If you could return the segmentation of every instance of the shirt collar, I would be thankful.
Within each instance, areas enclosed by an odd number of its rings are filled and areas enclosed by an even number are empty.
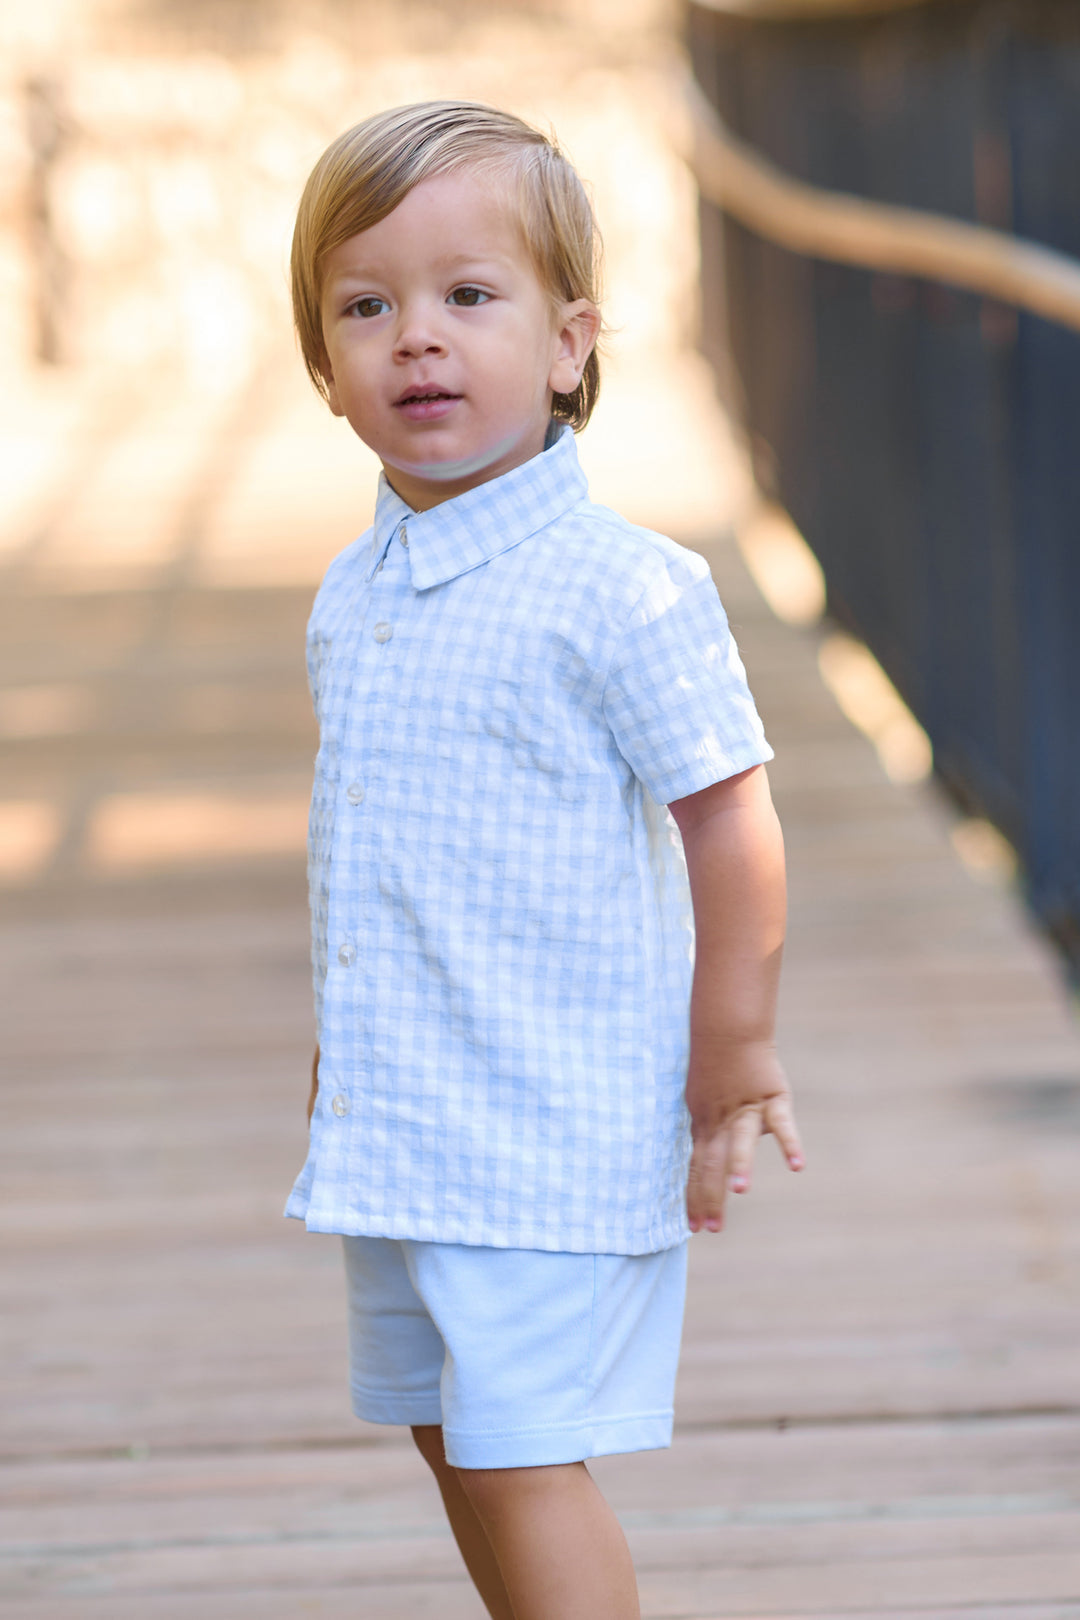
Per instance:
[[[372,577],[391,542],[405,526],[412,585],[418,591],[449,581],[524,541],[562,515],[587,495],[587,480],[579,465],[573,430],[564,423],[543,452],[510,471],[422,513],[415,512],[390,486],[384,474],[380,477],[374,524],[375,543],[368,578]]]

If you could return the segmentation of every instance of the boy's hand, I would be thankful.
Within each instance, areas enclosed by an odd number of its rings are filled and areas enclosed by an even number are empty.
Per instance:
[[[693,1147],[687,1190],[688,1221],[692,1231],[722,1229],[726,1193],[749,1189],[754,1152],[760,1135],[774,1133],[791,1169],[801,1169],[803,1160],[786,1081],[773,1042],[776,996],[784,931],[783,844],[764,769],[758,765],[669,805],[682,835],[693,902],[696,937],[696,960],[690,1010],[690,1054],[686,1098],[692,1121]]]
[[[307,1123],[310,1124],[318,1092],[318,1072],[320,1052],[320,1047],[316,1045],[312,1064],[310,1093],[307,1105]]]
[[[693,1145],[687,1188],[687,1213],[691,1231],[721,1231],[727,1192],[744,1193],[750,1189],[755,1148],[761,1135],[773,1134],[791,1170],[802,1169],[803,1156],[787,1082],[771,1042],[713,1042],[695,1038],[692,1045],[686,1095],[692,1121]]]

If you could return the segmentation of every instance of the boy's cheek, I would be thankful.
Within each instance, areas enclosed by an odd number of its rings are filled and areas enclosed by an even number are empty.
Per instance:
[[[326,388],[328,404],[333,414],[343,417],[344,413],[337,387],[333,367],[328,353],[325,348],[318,368]]]

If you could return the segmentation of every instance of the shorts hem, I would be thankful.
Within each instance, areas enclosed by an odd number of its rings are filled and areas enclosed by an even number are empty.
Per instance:
[[[485,1469],[557,1465],[607,1455],[669,1448],[672,1442],[673,1410],[662,1411],[545,1429],[523,1429],[501,1432],[467,1431],[443,1428],[446,1459],[453,1467]]]
[[[377,1424],[413,1426],[442,1425],[442,1413],[440,1396],[437,1392],[433,1395],[385,1395],[359,1389],[353,1386],[351,1390],[352,1411],[357,1418]]]

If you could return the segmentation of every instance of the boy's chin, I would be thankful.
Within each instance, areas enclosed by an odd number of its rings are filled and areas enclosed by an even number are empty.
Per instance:
[[[444,458],[414,462],[398,458],[392,461],[383,457],[383,464],[392,483],[395,471],[407,478],[437,485],[452,484],[498,468],[500,463],[509,459],[511,467],[535,453],[525,444],[529,434],[523,429],[502,437],[494,443],[464,457]]]

